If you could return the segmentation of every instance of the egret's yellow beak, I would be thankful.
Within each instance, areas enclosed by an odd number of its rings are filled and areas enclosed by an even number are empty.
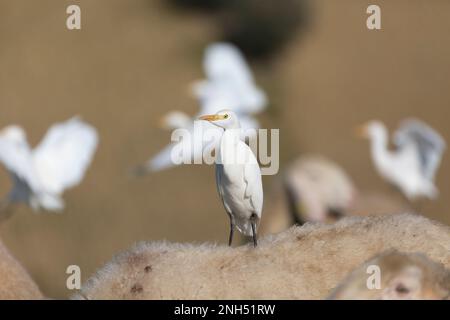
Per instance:
[[[216,115],[207,115],[201,116],[200,115],[199,120],[204,120],[212,122],[213,121],[224,120],[225,118],[225,116],[224,115],[220,115],[214,114]]]
[[[360,138],[367,138],[368,136],[368,125],[367,123],[356,127],[355,130],[355,135]]]

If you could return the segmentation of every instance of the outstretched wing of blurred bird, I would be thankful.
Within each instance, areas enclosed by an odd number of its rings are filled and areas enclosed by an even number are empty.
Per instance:
[[[72,187],[80,183],[86,170],[92,159],[98,143],[98,135],[95,128],[87,124],[80,119],[76,117],[63,122],[53,125],[47,132],[41,143],[33,150],[33,159],[36,171],[39,178],[44,184],[47,191],[58,194],[62,193],[66,189]]]
[[[231,44],[227,43],[214,43],[206,47],[203,65],[205,73],[209,81],[236,81],[240,84],[246,82],[253,82],[253,77],[251,71],[246,62],[244,57],[241,53],[238,48]]]
[[[177,143],[171,143],[165,147],[157,154],[147,161],[143,166],[139,166],[134,169],[134,172],[136,176],[142,175],[150,171],[159,171],[167,169],[176,165],[172,160],[172,151],[176,144]]]
[[[400,128],[395,132],[394,141],[398,148],[401,149],[411,145],[412,144],[415,146],[419,156],[423,174],[428,179],[433,180],[437,169],[438,168],[444,151],[446,147],[446,144],[443,138],[432,128],[423,122],[417,119],[407,119],[401,123]]]
[[[26,183],[30,189],[36,192],[41,189],[40,183],[36,176],[32,162],[31,151],[25,140],[18,143],[15,141],[1,137],[0,140],[0,160],[13,177]]]
[[[214,43],[206,48],[204,60],[204,70],[207,79],[202,81],[197,82],[193,89],[195,95],[199,98],[201,105],[201,110],[199,114],[212,113],[216,112],[222,109],[227,108],[239,113],[257,113],[263,111],[267,104],[267,99],[265,93],[259,88],[256,85],[251,71],[239,49],[233,45],[228,43]]]

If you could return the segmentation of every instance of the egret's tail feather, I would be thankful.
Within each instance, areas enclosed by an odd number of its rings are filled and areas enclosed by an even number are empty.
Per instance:
[[[63,210],[65,207],[64,202],[60,197],[55,195],[44,194],[39,196],[39,206],[47,210],[55,212],[59,212]]]
[[[242,219],[236,218],[235,224],[237,229],[239,230],[239,232],[246,236],[252,237],[253,236],[253,232],[251,220],[247,219]],[[258,225],[258,221],[256,221],[255,224],[255,231],[257,232]]]

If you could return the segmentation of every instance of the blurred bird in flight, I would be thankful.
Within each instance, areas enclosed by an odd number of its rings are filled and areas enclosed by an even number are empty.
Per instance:
[[[92,159],[98,143],[98,136],[95,129],[78,118],[75,117],[64,122],[55,124],[50,128],[38,146],[32,150],[28,144],[25,132],[20,126],[12,125],[5,128],[0,132],[0,161],[10,174],[13,184],[12,190],[7,197],[3,200],[1,205],[3,218],[7,217],[10,212],[8,207],[12,204],[23,202],[29,205],[35,210],[42,208],[51,211],[61,211],[64,207],[64,202],[61,194],[67,189],[79,185]]]
[[[238,117],[232,110],[223,110],[214,114],[201,116],[200,119],[205,120],[215,125],[224,130],[220,140],[220,144],[216,157],[216,183],[218,191],[225,209],[230,219],[230,225],[229,246],[231,246],[234,232],[235,227],[242,233],[247,236],[252,236],[255,248],[257,245],[257,228],[261,218],[263,202],[263,193],[261,173],[257,160],[250,147],[245,144],[240,138],[240,125]]]
[[[213,114],[222,109],[228,108],[238,115],[241,123],[241,139],[254,136],[256,131],[246,129],[259,129],[259,123],[252,115],[262,112],[267,107],[267,99],[265,94],[255,83],[251,71],[239,49],[229,43],[214,43],[206,48],[203,64],[206,79],[197,81],[192,85],[191,90],[200,103],[200,111],[196,116],[192,117],[179,110],[169,112],[162,120],[163,127],[172,130],[180,128],[188,130],[195,139],[202,139],[201,135],[194,136],[194,122],[201,114]],[[172,142],[143,165],[138,167],[135,172],[138,175],[153,171],[160,171],[177,165],[171,160],[171,153],[173,149],[179,142]],[[191,154],[192,163],[198,163],[203,155],[202,151],[207,147],[215,148],[218,144],[221,129],[205,121],[197,125],[203,130],[218,130],[216,138],[211,141],[200,141],[192,143]],[[200,148],[195,148],[194,145],[200,145]]]
[[[370,139],[371,145],[371,156],[377,172],[386,180],[399,188],[404,195],[411,201],[417,198],[425,198],[433,199],[438,196],[438,190],[434,183],[436,172],[440,164],[443,153],[446,147],[444,139],[433,129],[421,121],[416,119],[407,119],[401,123],[399,128],[394,134],[394,143],[396,146],[396,151],[390,151],[388,148],[389,139],[387,130],[383,123],[379,121],[371,121],[360,128],[359,134],[366,138]]]

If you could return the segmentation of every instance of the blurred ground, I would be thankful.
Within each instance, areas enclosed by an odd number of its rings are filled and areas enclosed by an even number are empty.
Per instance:
[[[0,0],[0,127],[13,123],[24,125],[33,146],[39,141],[50,124],[78,114],[98,128],[101,139],[100,147],[83,183],[65,194],[67,209],[63,214],[33,214],[27,207],[20,207],[12,219],[2,225],[0,231],[6,245],[27,268],[48,296],[65,298],[71,293],[65,289],[66,267],[73,263],[81,266],[83,280],[115,253],[140,240],[203,241],[227,241],[228,221],[216,194],[213,167],[185,166],[135,180],[127,176],[127,170],[156,152],[168,142],[170,135],[157,128],[159,117],[168,110],[179,108],[193,113],[197,111],[196,102],[187,96],[186,87],[189,82],[202,77],[201,58],[203,47],[215,38],[211,22],[206,15],[176,11],[157,0],[117,0],[75,1],[82,7],[82,31],[68,31],[65,27],[66,7],[74,1],[43,0],[36,2],[21,0]],[[403,116],[416,115],[430,123],[450,142],[450,128],[447,123],[450,100],[450,46],[448,40],[450,2],[443,0],[428,1],[422,0],[377,1],[382,8],[382,31],[368,31],[365,26],[365,10],[370,2],[321,0],[315,2],[313,30],[301,41],[294,41],[273,64],[261,63],[256,67],[258,81],[270,94],[272,106],[262,120],[267,128],[280,128],[282,161],[287,161],[301,152],[321,153],[340,163],[350,174],[361,189],[392,192],[376,175],[369,160],[368,144],[354,139],[353,126],[372,118],[384,119],[392,129]],[[450,171],[447,154],[437,177],[442,196],[434,203],[426,203],[424,210],[427,216],[449,223]],[[9,187],[8,175],[3,169],[0,174],[0,193],[6,194]],[[274,178],[265,176],[266,191]]]

